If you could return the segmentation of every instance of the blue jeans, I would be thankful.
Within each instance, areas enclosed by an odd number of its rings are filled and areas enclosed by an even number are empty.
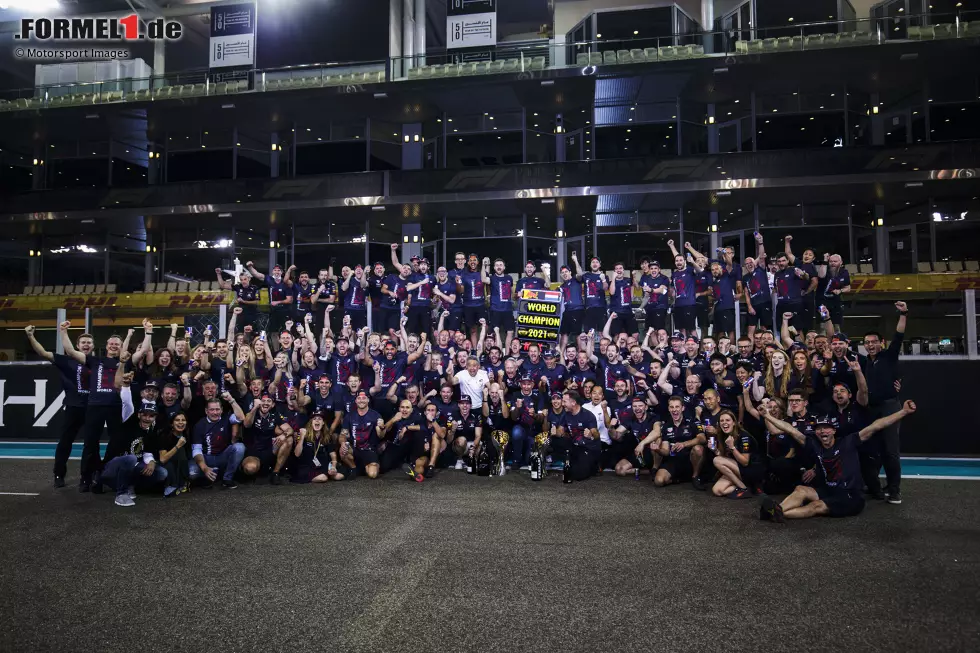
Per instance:
[[[510,449],[510,457],[514,466],[518,467],[528,465],[529,463],[531,439],[528,435],[529,428],[521,425],[516,425],[512,428],[511,437],[509,445]]]
[[[208,466],[213,468],[224,469],[223,479],[227,481],[232,480],[234,475],[244,458],[245,452],[245,445],[240,442],[236,442],[225,449],[222,453],[215,455],[204,455],[205,462]],[[188,464],[188,471],[191,481],[196,479],[202,474],[201,470],[196,461],[192,459]]]
[[[152,475],[144,476],[142,472],[146,465],[135,455],[130,454],[116,457],[106,463],[102,473],[102,479],[104,484],[115,490],[117,495],[125,493],[130,486],[141,487],[147,487],[163,483],[169,475],[163,465],[157,463]]]

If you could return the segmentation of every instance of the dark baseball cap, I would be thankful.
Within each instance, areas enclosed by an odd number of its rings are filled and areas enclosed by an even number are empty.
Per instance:
[[[472,405],[472,400],[470,396],[464,393],[462,393],[457,403],[459,404],[463,404],[463,403],[467,404]]]
[[[410,261],[417,262],[421,260],[421,257],[417,255],[415,255],[410,258]]]
[[[679,331],[675,331],[671,334],[670,339],[684,340],[684,335]]]
[[[526,381],[531,382],[533,383],[534,381],[533,377],[529,374],[524,374],[526,375],[521,376],[520,381],[522,383]]]
[[[155,379],[151,379],[146,381],[143,387],[145,388],[149,388],[158,389],[159,387],[158,383]]]
[[[157,414],[158,410],[155,402],[143,401],[139,409],[139,412],[145,412],[150,413]]]
[[[659,261],[653,260],[655,261],[650,261],[649,264],[651,266],[661,267]]]
[[[830,415],[825,414],[817,416],[815,423],[815,427],[828,427],[832,428],[837,429],[837,421]]]
[[[545,349],[543,353],[542,354],[543,358],[553,358],[557,355],[556,354],[552,349]]]
[[[849,339],[847,335],[841,332],[835,332],[831,339],[832,342],[835,341],[849,342]]]

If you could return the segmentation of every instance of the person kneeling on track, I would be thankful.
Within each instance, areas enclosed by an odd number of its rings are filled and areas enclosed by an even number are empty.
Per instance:
[[[271,484],[281,484],[280,474],[287,461],[294,444],[294,432],[286,420],[275,408],[275,401],[270,393],[263,393],[261,398],[245,416],[244,422],[245,434],[244,440],[245,448],[245,457],[242,464],[242,471],[251,478],[269,472]]]
[[[609,449],[616,476],[624,476],[635,474],[647,464],[644,458],[644,448],[639,446],[639,442],[645,439],[652,431],[657,420],[650,412],[643,396],[635,396],[632,400],[632,410],[628,418],[616,427],[609,429],[610,437],[612,441]]]
[[[138,420],[127,420],[120,435],[110,440],[106,452],[106,463],[102,472],[93,485],[92,492],[101,493],[101,484],[107,485],[116,492],[115,504],[124,507],[134,506],[135,490],[137,485],[147,487],[163,484],[168,474],[162,465],[157,465],[150,447],[157,410],[156,403],[144,401],[138,410]]]
[[[712,492],[715,496],[736,499],[750,498],[751,494],[749,488],[753,488],[757,493],[761,493],[761,486],[766,468],[758,453],[755,439],[746,431],[739,428],[735,414],[728,410],[723,410],[718,417],[717,435],[709,438],[708,447],[716,454],[713,463],[716,470],[721,474],[721,478],[713,485]]]
[[[457,461],[456,469],[460,469],[464,466],[470,469],[475,467],[475,455],[482,440],[484,421],[482,416],[472,411],[472,402],[468,394],[462,393],[457,403],[458,407],[458,415],[452,420],[447,433],[447,440],[452,443],[453,451],[464,464],[460,465]],[[487,439],[492,442],[492,437]]]
[[[341,461],[347,466],[354,469],[372,479],[376,479],[380,471],[380,462],[378,448],[384,433],[384,422],[380,415],[370,407],[370,396],[366,390],[360,388],[354,396],[354,409],[345,415],[341,428],[341,437],[344,442],[340,451]]]
[[[290,479],[291,483],[322,483],[331,480],[344,480],[344,475],[337,470],[338,455],[336,442],[326,425],[325,411],[315,410],[305,427],[299,429],[299,434],[292,452],[296,459],[295,466]],[[288,438],[285,442],[291,442],[293,438]]]
[[[703,460],[706,438],[700,421],[684,416],[683,399],[675,396],[668,401],[669,418],[660,425],[660,432],[656,434],[660,441],[655,446],[654,465],[657,470],[653,478],[655,485],[661,487],[691,479],[698,488],[697,480]]]
[[[837,427],[830,417],[819,417],[816,427],[816,439],[808,438],[791,425],[775,418],[765,412],[764,417],[769,427],[788,433],[801,447],[805,447],[815,457],[822,481],[816,488],[800,485],[779,505],[767,495],[761,499],[760,519],[781,522],[785,519],[801,519],[820,516],[841,517],[855,516],[864,510],[865,504],[862,488],[861,468],[858,450],[860,445],[876,433],[893,425],[917,410],[914,402],[906,401],[900,411],[879,419],[857,432],[850,432],[841,437],[837,437]]]
[[[438,423],[438,408],[433,404],[426,404],[422,416],[416,418],[419,429],[414,435],[409,460],[406,471],[418,482],[434,477],[435,472],[434,462],[445,447],[446,429]]]
[[[222,486],[227,489],[233,489],[239,487],[233,478],[245,454],[245,445],[239,441],[239,425],[245,420],[242,410],[229,392],[225,391],[220,397],[232,408],[232,414],[227,416],[223,415],[221,401],[217,398],[207,401],[205,410],[207,415],[195,425],[192,440],[192,451],[193,459],[189,464],[189,474],[192,481],[204,476],[209,483],[216,480],[218,471],[223,470]]]
[[[584,480],[597,473],[601,450],[601,443],[595,415],[583,409],[576,397],[576,393],[566,390],[563,394],[563,406],[565,410],[564,422],[559,429],[560,435],[569,437],[569,446],[568,456],[570,463],[570,480],[577,481]]]

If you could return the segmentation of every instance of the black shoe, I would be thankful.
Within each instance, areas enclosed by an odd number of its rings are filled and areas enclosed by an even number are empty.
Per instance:
[[[433,478],[436,472],[434,466],[430,465],[425,468],[424,473],[424,477],[427,479]]]
[[[57,488],[61,488],[65,487],[65,482],[64,477],[60,476],[55,476],[54,482],[54,486]]]
[[[872,489],[868,489],[867,493],[872,499],[879,500],[886,500],[886,494],[880,488],[876,490]]]
[[[778,503],[768,496],[763,496],[760,501],[760,519],[765,520],[773,521],[777,523],[783,523],[784,519],[783,518],[782,510]]]
[[[887,503],[894,505],[901,505],[902,501],[901,491],[891,491],[886,499]]]
[[[699,491],[704,491],[707,489],[706,485],[702,483],[701,479],[698,477],[693,477],[692,482],[693,488]]]
[[[90,488],[91,486],[89,480],[85,479],[81,479],[78,488],[80,493],[85,493],[90,492]]]
[[[95,494],[100,494],[104,493],[104,488],[102,480],[101,473],[99,472],[94,475],[91,485],[91,492]]]
[[[277,485],[281,485],[282,481],[279,472],[272,472],[269,480],[270,484]]]
[[[222,480],[221,484],[224,489],[234,489],[238,487],[238,483],[233,480]]]

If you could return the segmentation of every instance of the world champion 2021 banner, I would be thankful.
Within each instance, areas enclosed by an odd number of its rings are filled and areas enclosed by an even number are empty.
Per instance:
[[[561,291],[555,290],[533,289],[524,289],[519,300],[516,333],[518,339],[524,343],[537,342],[547,345],[556,351],[560,340],[561,317],[563,308]]]

